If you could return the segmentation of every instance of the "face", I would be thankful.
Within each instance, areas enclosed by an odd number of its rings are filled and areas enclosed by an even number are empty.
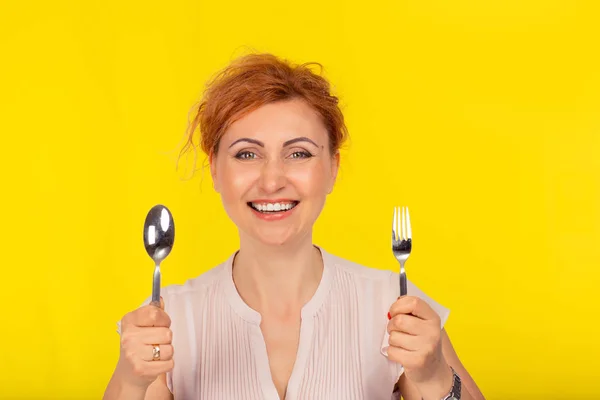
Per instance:
[[[329,139],[327,131],[318,114],[302,100],[291,100],[265,105],[232,124],[221,139],[217,154],[211,157],[211,172],[215,188],[221,195],[226,212],[239,229],[242,240],[246,237],[270,245],[282,245],[311,233],[313,225],[323,208],[327,195],[332,191],[339,165],[339,153],[332,155],[329,149]]]

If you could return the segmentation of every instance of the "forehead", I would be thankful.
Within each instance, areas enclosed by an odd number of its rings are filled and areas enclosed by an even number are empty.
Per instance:
[[[305,102],[299,99],[270,103],[260,107],[232,124],[223,136],[222,141],[229,142],[244,137],[258,139],[266,143],[273,143],[282,142],[301,135],[322,143],[327,139],[327,131],[318,113]]]

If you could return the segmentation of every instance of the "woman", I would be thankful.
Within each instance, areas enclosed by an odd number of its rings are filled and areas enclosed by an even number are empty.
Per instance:
[[[409,282],[408,295],[398,299],[398,274],[364,267],[326,252],[312,243],[312,229],[336,180],[340,160],[339,149],[347,135],[343,117],[325,79],[309,70],[308,65],[294,66],[269,54],[249,55],[234,62],[210,83],[190,129],[189,144],[193,143],[195,128],[200,127],[202,148],[208,155],[215,189],[221,194],[224,208],[239,230],[240,250],[213,269],[183,284],[164,287],[161,308],[147,304],[124,316],[120,324],[121,336],[120,358],[105,393],[105,399],[348,399],[397,399],[399,389],[404,399],[479,399],[484,398],[455,353],[443,328],[448,312]]]

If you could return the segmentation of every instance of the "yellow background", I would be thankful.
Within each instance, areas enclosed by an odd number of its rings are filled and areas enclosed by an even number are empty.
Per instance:
[[[163,265],[164,284],[181,283],[223,260],[237,247],[236,230],[223,211],[206,170],[185,181],[183,171],[175,171],[175,159],[187,122],[187,112],[199,98],[206,79],[248,48],[272,52],[299,62],[320,61],[342,100],[352,139],[344,150],[341,177],[316,228],[315,240],[331,252],[376,268],[397,269],[389,247],[391,207],[396,204],[410,205],[415,246],[407,270],[411,280],[452,311],[447,327],[458,353],[489,399],[600,399],[598,331],[598,290],[600,282],[600,114],[599,9],[597,1],[539,0],[372,1],[361,4],[344,1],[155,1],[3,2],[0,17],[0,62],[2,206],[0,381],[0,398],[100,399],[118,356],[117,321],[150,294],[153,264],[142,246],[142,224],[147,210],[157,202],[170,206],[177,226],[175,250]]]

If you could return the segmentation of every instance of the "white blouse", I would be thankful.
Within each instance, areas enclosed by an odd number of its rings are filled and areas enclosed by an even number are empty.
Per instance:
[[[287,388],[286,400],[349,400],[353,399],[388,400],[399,397],[391,392],[403,371],[402,366],[388,359],[387,312],[399,295],[399,275],[390,271],[368,268],[328,253],[321,247],[324,267],[321,281],[313,297],[302,309],[300,335],[297,356]],[[265,342],[260,327],[261,315],[246,304],[238,294],[232,278],[233,253],[225,262],[182,285],[171,285],[162,289],[165,308],[172,321],[175,368],[167,376],[167,383],[176,400],[211,399],[279,400],[276,388],[272,380]],[[434,301],[408,280],[408,295],[421,297],[440,315],[442,328],[448,317],[450,311]]]

